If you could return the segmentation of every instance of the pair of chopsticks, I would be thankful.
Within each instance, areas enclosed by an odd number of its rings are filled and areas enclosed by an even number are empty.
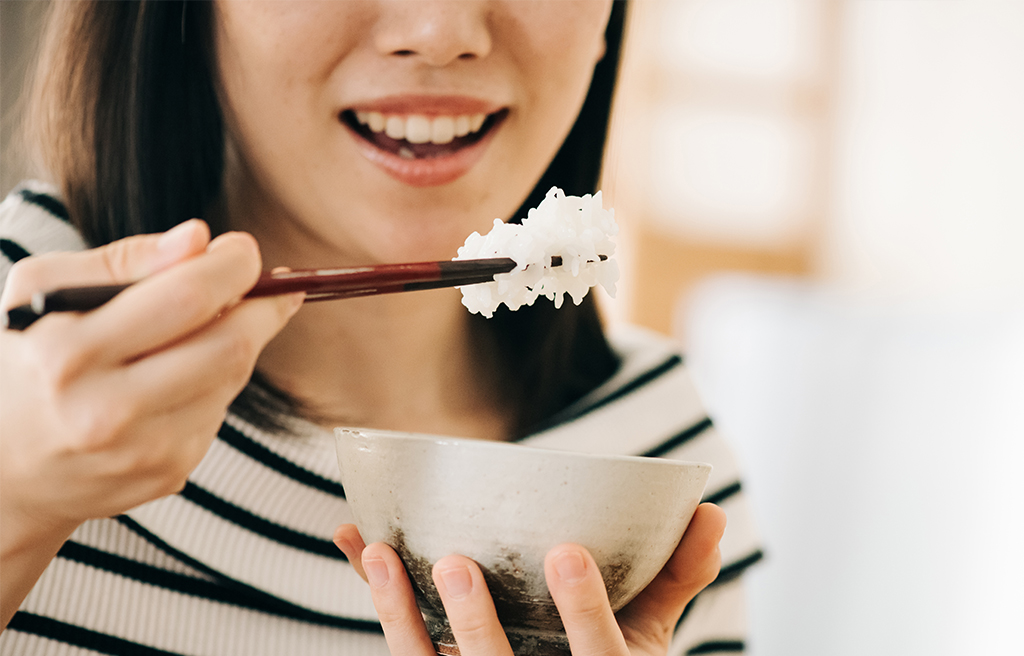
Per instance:
[[[264,297],[302,291],[306,292],[306,301],[318,301],[468,285],[491,282],[496,274],[511,272],[517,265],[512,258],[487,258],[483,259],[376,265],[345,268],[272,271],[262,275],[254,287],[246,294],[246,298]],[[5,329],[24,330],[41,317],[51,312],[84,312],[100,307],[133,283],[126,284],[65,288],[34,294],[30,303],[10,309],[0,319]],[[562,266],[562,257],[554,256],[551,266]]]

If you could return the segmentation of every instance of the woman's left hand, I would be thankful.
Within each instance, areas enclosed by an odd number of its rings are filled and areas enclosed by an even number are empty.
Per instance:
[[[546,554],[545,578],[566,630],[573,656],[644,656],[665,655],[676,624],[687,604],[718,575],[721,559],[718,546],[725,527],[725,512],[711,504],[699,505],[684,535],[668,563],[648,587],[616,614],[611,611],[601,576],[591,555],[581,546],[570,544],[559,545]],[[397,656],[436,656],[406,573],[397,553],[381,542],[365,546],[355,526],[345,524],[337,529],[334,540],[369,586],[391,652]],[[454,555],[440,559],[433,568],[433,579],[440,594],[456,641],[463,656],[512,656],[511,651],[479,567],[470,558]]]

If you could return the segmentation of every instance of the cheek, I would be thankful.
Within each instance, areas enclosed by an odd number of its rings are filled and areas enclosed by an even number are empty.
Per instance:
[[[216,5],[215,58],[219,77],[220,97],[229,133],[251,168],[277,167],[276,162],[291,159],[302,144],[322,142],[322,135],[314,133],[331,127],[330,78],[339,61],[356,46],[365,22],[365,4],[357,2],[318,2],[312,1],[254,2],[250,0],[223,0]]]
[[[219,43],[224,40],[246,54],[263,61],[270,60],[308,65],[317,62],[324,66],[352,47],[366,30],[366,25],[373,12],[367,3],[351,0],[340,2],[333,0],[265,0],[257,2],[250,0],[218,0],[215,13]]]
[[[553,143],[560,143],[574,121],[588,90],[594,67],[604,53],[604,34],[611,8],[610,1],[586,0],[579,2],[567,0],[529,2],[530,11],[524,11],[520,2],[513,2],[509,8],[515,15],[515,34],[510,34],[510,48],[519,64],[524,83],[533,109],[529,121],[549,146]]]
[[[307,68],[294,46],[292,32],[281,22],[282,8],[275,3],[229,1],[218,3],[215,46],[216,64],[219,76],[221,100],[230,126],[235,130],[247,125],[258,125],[266,121],[269,115],[279,110],[278,106],[284,99],[293,98],[298,81],[295,72]]]
[[[235,112],[258,112],[261,108],[251,103],[257,100],[272,104],[291,93],[325,94],[332,74],[340,61],[358,45],[372,16],[367,3],[353,1],[301,1],[285,0],[258,2],[247,0],[222,0],[216,4],[215,57],[223,91]]]
[[[592,68],[604,53],[604,34],[611,12],[612,0],[534,0],[530,2],[512,0],[504,5],[512,20],[519,23],[519,42],[524,50],[530,48],[539,56],[546,58],[548,64],[553,65],[570,60],[576,62],[586,62]]]
[[[605,52],[604,34],[611,8],[611,0],[538,0],[530,3],[511,2],[508,7],[516,24],[509,42],[515,57],[523,65],[528,87],[532,87],[534,93],[568,104],[572,107],[572,100],[587,88],[595,65]]]

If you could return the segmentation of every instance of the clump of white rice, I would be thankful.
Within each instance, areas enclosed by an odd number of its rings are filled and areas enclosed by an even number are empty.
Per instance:
[[[554,186],[537,208],[531,209],[521,224],[510,224],[496,218],[490,232],[485,237],[474,231],[459,250],[456,260],[497,257],[509,257],[518,264],[512,272],[495,276],[495,281],[461,287],[463,304],[472,312],[491,317],[499,304],[504,303],[513,311],[524,305],[532,305],[540,295],[553,301],[556,308],[560,308],[566,292],[578,306],[591,288],[599,283],[613,298],[619,274],[617,264],[612,258],[616,246],[610,239],[618,233],[613,209],[603,209],[601,192],[580,197],[568,196]],[[558,267],[551,267],[552,256],[561,256],[563,264]],[[600,255],[608,256],[601,262]]]

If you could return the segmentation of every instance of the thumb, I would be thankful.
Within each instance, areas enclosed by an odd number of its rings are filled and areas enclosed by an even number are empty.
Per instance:
[[[34,293],[65,287],[116,284],[139,280],[203,252],[210,241],[210,229],[203,220],[191,219],[176,226],[166,233],[132,236],[90,250],[72,253],[60,252],[26,258],[16,263],[9,273],[1,305],[4,309],[28,303]]]
[[[718,507],[708,502],[698,506],[678,546],[666,565],[649,586],[618,613],[619,620],[627,625],[636,622],[655,622],[670,634],[687,604],[718,576],[721,563],[719,544],[725,529],[727,515]]]

